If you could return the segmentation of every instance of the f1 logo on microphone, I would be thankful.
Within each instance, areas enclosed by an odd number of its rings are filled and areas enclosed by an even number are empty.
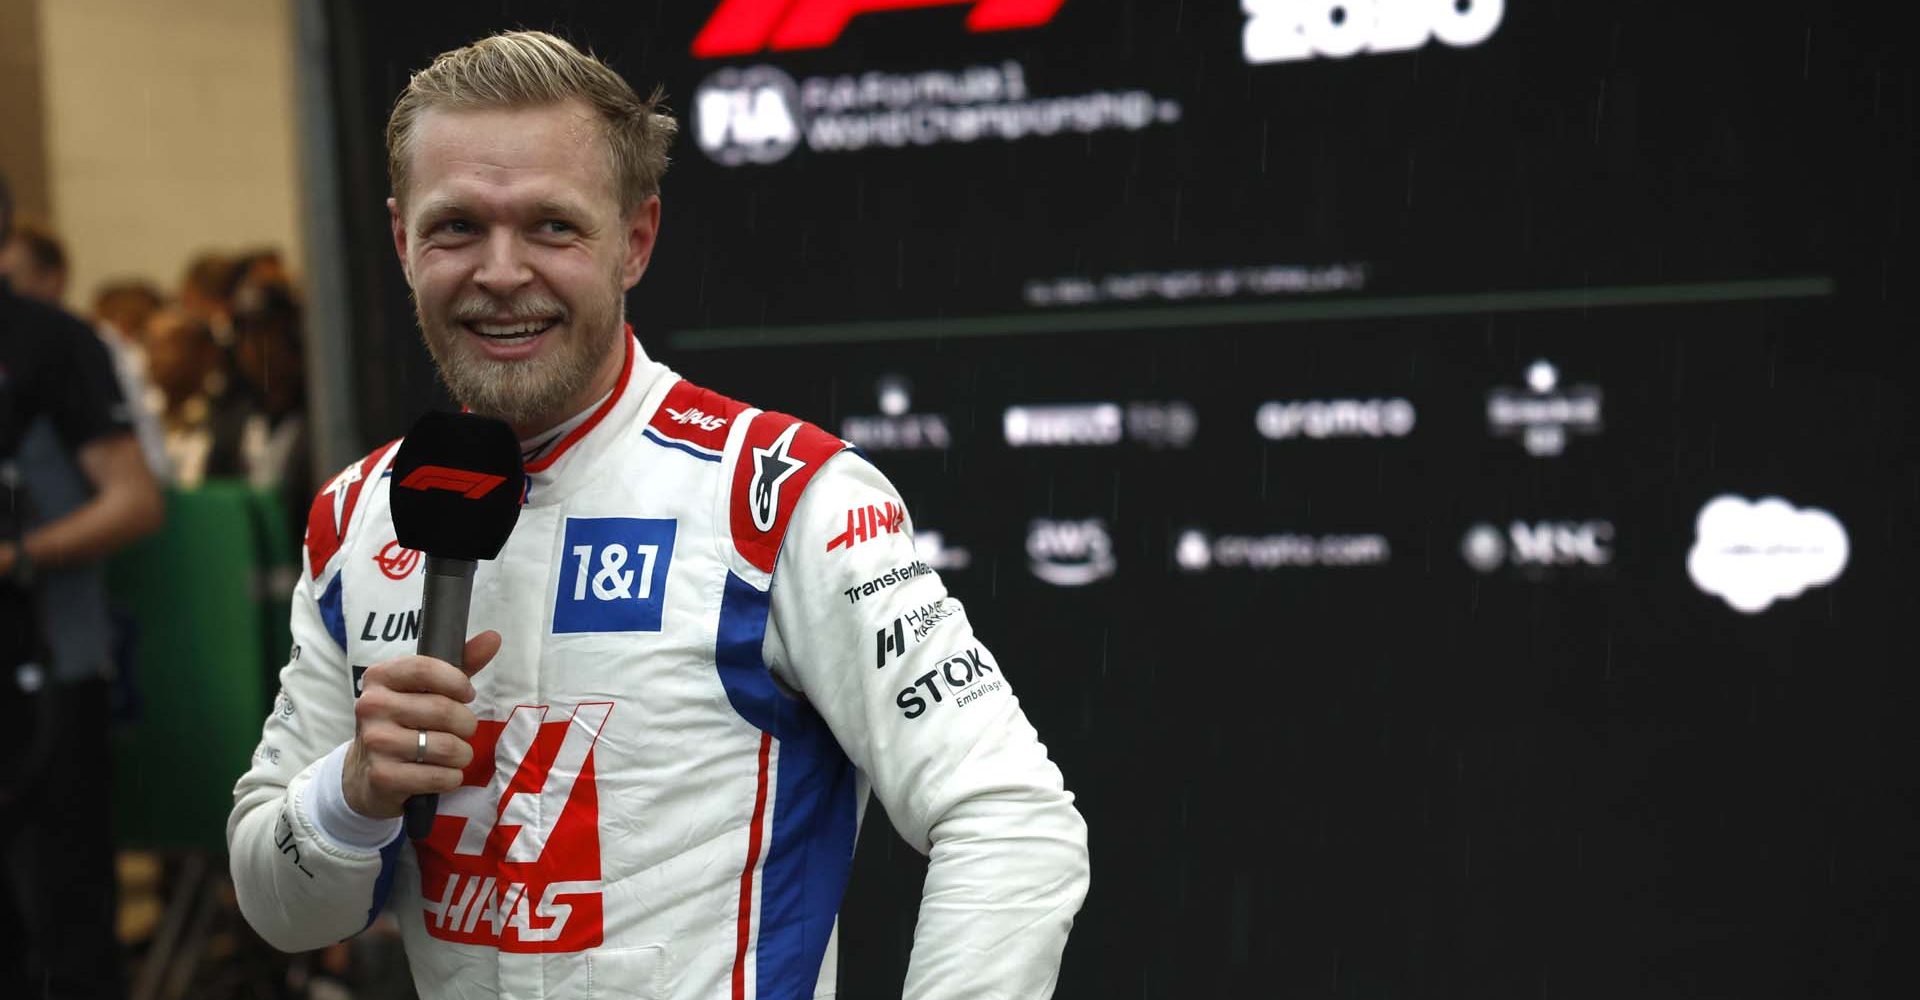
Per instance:
[[[476,500],[485,496],[505,481],[506,477],[436,465],[423,465],[413,470],[399,483],[401,487],[420,491],[444,490],[461,494],[466,498]]]
[[[943,6],[965,5],[971,7],[966,26],[973,33],[1038,27],[1050,22],[1066,0],[724,0],[693,42],[692,54],[701,59],[751,54],[766,48],[789,50],[827,47],[833,44],[857,14]]]

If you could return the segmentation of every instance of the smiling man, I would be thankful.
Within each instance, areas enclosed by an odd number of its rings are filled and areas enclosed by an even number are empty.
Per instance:
[[[426,341],[449,391],[467,408],[509,421],[521,438],[530,487],[512,539],[476,576],[465,670],[411,654],[421,591],[417,562],[391,557],[389,444],[346,469],[314,500],[291,618],[297,643],[252,766],[239,782],[227,833],[241,907],[260,934],[284,950],[314,949],[358,932],[389,904],[398,916],[420,994],[433,997],[809,998],[835,993],[834,927],[869,787],[902,837],[930,858],[905,994],[917,998],[1050,996],[1067,934],[1088,886],[1086,829],[999,662],[976,637],[962,607],[914,552],[911,519],[890,482],[843,442],[807,423],[694,386],[648,358],[624,318],[624,295],[645,273],[661,224],[659,188],[676,123],[604,65],[549,34],[516,31],[444,54],[410,80],[388,123],[392,234]],[[406,798],[440,794],[432,832],[410,843],[400,829]]]

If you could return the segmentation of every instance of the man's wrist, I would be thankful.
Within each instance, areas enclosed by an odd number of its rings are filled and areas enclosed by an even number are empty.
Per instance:
[[[316,770],[310,783],[307,798],[307,817],[322,836],[337,846],[356,851],[376,851],[391,842],[402,830],[402,818],[385,818],[364,816],[348,802],[344,790],[344,765],[351,746],[350,742],[341,745],[327,755]]]

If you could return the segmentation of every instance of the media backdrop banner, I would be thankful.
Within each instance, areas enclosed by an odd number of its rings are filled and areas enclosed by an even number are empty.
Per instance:
[[[661,83],[680,122],[657,257],[627,308],[648,349],[703,385],[813,420],[862,446],[910,502],[918,550],[966,604],[1064,771],[1092,828],[1093,889],[1065,957],[1060,997],[1857,997],[1904,995],[1914,984],[1916,772],[1914,363],[1915,85],[1911,44],[1890,13],[1851,3],[1572,3],[1561,0],[696,0],[680,3],[330,3],[361,424],[372,443],[399,434],[435,389],[386,231],[383,126],[394,95],[436,53],[508,27],[553,29],[607,59],[641,90]],[[871,809],[841,929],[843,997],[899,996],[923,866]]]

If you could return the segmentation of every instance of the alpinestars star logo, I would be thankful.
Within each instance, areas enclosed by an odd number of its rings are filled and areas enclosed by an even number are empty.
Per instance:
[[[461,788],[440,796],[438,817],[429,836],[417,844],[426,931],[437,939],[518,953],[577,952],[602,945],[604,935],[597,792],[593,751],[614,705],[609,702],[581,703],[569,718],[548,722],[549,706],[516,706],[505,721],[481,720],[471,741],[475,753]]]
[[[772,531],[776,522],[781,484],[805,467],[806,463],[790,456],[789,451],[800,424],[794,422],[766,449],[752,448],[755,465],[755,478],[753,482],[751,512],[755,527],[762,532]]]

